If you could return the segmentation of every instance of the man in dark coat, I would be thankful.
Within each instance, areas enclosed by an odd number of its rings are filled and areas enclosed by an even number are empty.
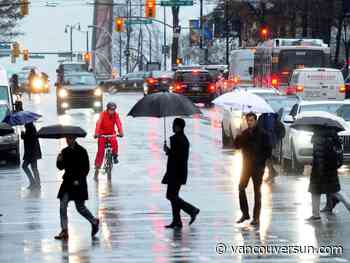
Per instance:
[[[246,118],[248,128],[235,138],[234,144],[235,148],[242,150],[243,158],[243,169],[239,185],[239,197],[242,214],[241,218],[237,222],[238,224],[250,219],[247,199],[245,190],[249,182],[250,178],[252,178],[254,189],[254,197],[255,201],[254,208],[254,215],[251,224],[254,225],[258,225],[260,221],[261,197],[261,186],[266,164],[266,160],[271,157],[271,151],[272,151],[268,136],[266,132],[257,126],[257,115],[254,113],[247,113]]]
[[[28,189],[38,188],[42,187],[41,186],[39,171],[37,165],[37,160],[41,159],[42,155],[39,140],[37,136],[37,131],[33,123],[25,124],[25,132],[22,132],[21,137],[24,142],[24,151],[23,162],[22,167],[28,178],[30,183]],[[30,164],[32,171],[28,168]],[[34,178],[33,176],[34,173]]]
[[[57,197],[60,199],[60,210],[61,224],[62,232],[54,239],[68,239],[68,224],[67,209],[69,201],[73,200],[75,203],[77,211],[91,223],[92,227],[91,234],[93,238],[99,229],[99,219],[95,218],[85,206],[85,201],[88,200],[88,190],[86,178],[89,172],[89,158],[86,150],[76,142],[75,138],[71,137],[67,137],[66,139],[68,146],[62,150],[57,159],[57,168],[60,170],[65,170],[62,183]]]
[[[309,189],[308,189],[312,196],[312,216],[306,220],[311,221],[317,221],[321,220],[320,213],[320,199],[322,193],[327,195],[328,202],[337,201],[341,201],[350,212],[350,205],[340,192],[340,184],[337,170],[343,163],[338,161],[337,152],[337,148],[341,147],[341,142],[337,132],[333,129],[323,129],[321,130],[316,130],[312,138],[313,148],[313,156],[312,169],[310,179]],[[336,204],[329,204],[331,210]]]
[[[184,135],[185,121],[180,118],[176,118],[173,123],[173,130],[175,134],[170,137],[170,148],[164,145],[164,150],[168,157],[167,170],[165,175],[161,183],[168,185],[166,196],[167,199],[171,202],[173,219],[171,224],[166,226],[166,228],[182,228],[182,223],[180,213],[181,209],[190,215],[191,219],[189,224],[191,225],[195,220],[200,210],[192,205],[186,202],[179,197],[179,193],[181,186],[186,184],[188,172],[188,168],[189,148],[190,144],[185,134]]]

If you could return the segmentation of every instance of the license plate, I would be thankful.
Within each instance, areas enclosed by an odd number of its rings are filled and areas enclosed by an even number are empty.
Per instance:
[[[200,87],[192,87],[191,90],[194,91],[200,91],[201,90]]]

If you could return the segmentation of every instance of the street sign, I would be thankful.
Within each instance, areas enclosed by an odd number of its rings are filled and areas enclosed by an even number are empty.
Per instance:
[[[126,20],[125,23],[126,25],[139,24],[152,24],[153,21],[150,19],[128,19],[130,20]]]
[[[45,59],[45,56],[43,55],[39,55],[35,54],[31,55],[30,53],[29,58],[32,59]]]
[[[69,52],[65,52],[67,53],[60,53],[59,52],[58,57],[71,57],[71,53]],[[75,56],[75,54],[72,55]]]
[[[193,0],[165,0],[161,1],[161,6],[193,6],[194,3]]]

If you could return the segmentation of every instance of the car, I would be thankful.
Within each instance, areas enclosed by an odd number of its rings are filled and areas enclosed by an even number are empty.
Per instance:
[[[302,131],[291,128],[291,124],[297,119],[303,116],[309,112],[325,112],[325,114],[332,114],[343,119],[350,124],[350,101],[346,100],[340,101],[331,101],[326,100],[322,101],[301,101],[293,106],[290,112],[283,120],[286,130],[286,137],[283,139],[281,156],[283,168],[294,173],[302,173],[305,165],[312,163],[312,149],[311,138],[314,133],[307,131]],[[350,129],[344,132],[340,132],[339,134],[343,140],[344,146],[344,159],[346,162],[350,162]]]
[[[289,85],[286,90],[286,94],[298,94],[298,96],[305,100],[342,100],[345,98],[346,88],[343,76],[340,70],[331,68],[304,68],[300,69],[295,69],[293,73],[289,82]]]
[[[241,111],[233,110],[229,108],[225,108],[223,111],[222,128],[222,143],[224,148],[229,147],[233,147],[233,142],[239,132],[240,132],[246,128],[246,124],[244,119],[244,115]],[[282,116],[286,115],[287,112],[289,112],[288,110],[299,101],[299,97],[295,96],[275,95],[275,93],[263,93],[265,92],[260,93],[261,90],[257,88],[252,88],[258,91],[256,94],[258,95],[262,94],[264,99],[270,104],[272,108],[276,113],[280,111],[281,108],[283,108]],[[268,90],[267,88],[262,90]],[[253,92],[253,90],[250,91]]]
[[[101,84],[106,91],[113,92],[121,90],[132,90],[139,91],[144,90],[144,83],[146,79],[150,76],[150,72],[133,72],[131,73],[125,74],[124,76],[114,79],[108,80],[101,82]]]
[[[103,92],[101,88],[97,85],[96,77],[92,74],[87,72],[88,73],[74,73],[76,74],[65,75],[65,81],[58,87],[56,91],[57,109],[57,114],[63,114],[65,110],[77,108],[92,108],[96,112],[101,112],[103,107]]]
[[[9,161],[18,166],[20,165],[19,135],[15,129],[14,132],[10,134],[6,135],[0,136],[0,161]],[[0,119],[1,121],[11,112],[10,107],[7,100],[0,100]]]
[[[149,77],[145,79],[144,86],[144,95],[155,93],[162,91],[169,91],[169,88],[174,77],[174,72],[170,71],[171,72],[159,71],[152,71]]]
[[[210,106],[212,104],[212,100],[216,98],[218,94],[215,83],[208,70],[200,69],[193,69],[189,70],[185,69],[186,70],[176,70],[173,81],[170,87],[170,92],[181,94],[189,98],[192,102],[197,103],[203,103],[207,106]]]

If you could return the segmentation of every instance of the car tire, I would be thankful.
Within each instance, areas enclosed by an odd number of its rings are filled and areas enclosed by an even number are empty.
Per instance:
[[[227,136],[225,132],[223,126],[223,122],[221,126],[222,132],[222,144],[223,148],[229,148],[233,147],[233,140],[232,136]]]

